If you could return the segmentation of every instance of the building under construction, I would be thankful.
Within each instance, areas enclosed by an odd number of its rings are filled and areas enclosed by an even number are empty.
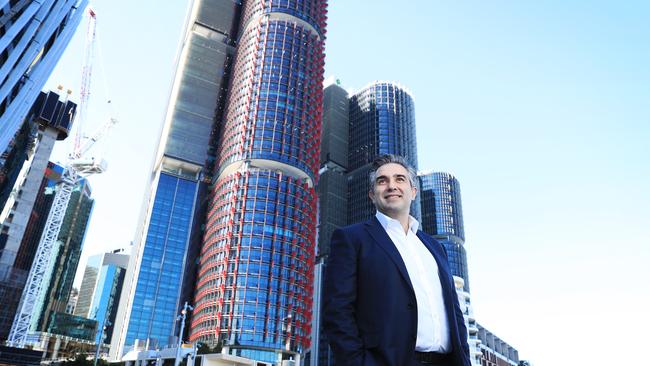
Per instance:
[[[13,321],[18,304],[29,273],[42,230],[53,200],[53,194],[45,194],[48,187],[52,192],[54,182],[60,178],[61,171],[57,171],[48,163],[55,142],[67,138],[72,121],[71,117],[76,109],[76,104],[70,101],[60,100],[58,93],[51,92],[40,94],[32,109],[32,114],[25,120],[18,137],[22,142],[14,146],[12,166],[4,165],[5,171],[12,172],[11,179],[6,179],[3,185],[4,199],[2,203],[0,242],[0,340],[6,340]]]

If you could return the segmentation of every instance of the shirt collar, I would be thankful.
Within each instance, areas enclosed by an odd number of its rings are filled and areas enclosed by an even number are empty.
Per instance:
[[[376,217],[384,229],[388,231],[388,228],[396,228],[399,230],[403,230],[401,224],[398,220],[391,218],[377,210],[376,213]],[[419,227],[419,223],[414,217],[409,215],[409,230],[416,234]]]

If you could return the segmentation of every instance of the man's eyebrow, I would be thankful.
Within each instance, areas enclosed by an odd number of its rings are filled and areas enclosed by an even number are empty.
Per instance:
[[[393,177],[398,178],[406,178],[406,176],[405,174],[401,174],[397,173],[399,174],[394,174]],[[383,179],[387,179],[389,177],[386,175],[379,175],[381,176],[377,176],[375,180]]]

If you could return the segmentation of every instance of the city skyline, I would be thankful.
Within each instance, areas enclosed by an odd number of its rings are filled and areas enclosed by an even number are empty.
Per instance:
[[[586,336],[576,342],[568,328],[591,335],[604,329],[614,334],[632,334],[632,349],[641,349],[644,324],[640,310],[649,306],[642,278],[647,277],[648,233],[642,226],[648,219],[649,194],[646,188],[650,178],[644,158],[649,155],[645,142],[650,134],[647,124],[650,76],[646,67],[650,53],[644,41],[650,32],[643,18],[649,7],[641,3],[614,4],[601,1],[589,8],[556,3],[546,4],[430,4],[424,1],[397,9],[386,3],[330,2],[325,76],[336,75],[345,84],[357,89],[374,79],[395,80],[411,89],[415,98],[420,168],[451,172],[462,182],[468,259],[472,280],[472,300],[477,318],[537,365],[581,363],[606,364],[608,355],[581,354],[592,344]],[[158,14],[148,14],[154,2],[108,4],[100,1],[96,5],[100,40],[114,105],[122,122],[112,133],[106,150],[110,165],[106,175],[91,178],[97,203],[85,245],[88,255],[126,245],[133,239],[140,203],[150,168],[158,128],[162,125],[185,3],[172,2]],[[74,90],[81,56],[72,57],[70,46],[47,86],[53,89],[59,82]],[[120,192],[119,199],[133,203],[127,208],[111,208],[112,202],[118,200],[113,192]],[[631,363],[637,357],[625,354],[615,361]],[[622,340],[614,339],[613,347],[623,347]],[[547,352],[553,338],[554,356]],[[134,55],[124,63],[124,53]],[[408,20],[397,26],[397,18]],[[93,96],[98,104],[101,92]],[[101,91],[100,80],[93,85]],[[134,154],[131,146],[141,146]]]

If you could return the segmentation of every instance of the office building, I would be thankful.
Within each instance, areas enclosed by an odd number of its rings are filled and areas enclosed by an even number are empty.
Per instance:
[[[43,279],[42,289],[34,306],[31,330],[37,332],[49,332],[51,326],[54,313],[65,314],[84,242],[85,235],[95,201],[91,197],[91,191],[87,180],[83,179],[74,187],[57,240],[51,251],[50,263]],[[28,225],[30,229],[24,236],[25,243],[24,247],[36,248],[40,240],[56,190],[53,185],[52,177],[46,177],[50,186],[45,188],[42,193],[43,197],[43,207],[48,207],[48,212],[39,212]],[[58,172],[54,176],[58,179],[63,168],[51,163],[51,171]]]
[[[11,209],[5,206],[12,194],[16,195],[17,191],[15,190],[18,179],[22,172],[26,162],[33,154],[36,147],[38,131],[38,127],[36,123],[31,123],[31,119],[28,118],[17,132],[6,150],[0,155],[0,221],[5,221],[1,219],[6,216],[5,210]]]
[[[324,88],[322,135],[318,188],[319,206],[318,241],[317,254],[318,258],[327,256],[329,252],[329,241],[334,230],[347,224],[347,184],[348,150],[349,138],[348,134],[349,116],[349,101],[347,92],[341,87],[338,82],[329,85]]]
[[[444,246],[447,252],[450,268],[453,275],[460,277],[464,280],[464,290],[470,292],[466,252],[465,247],[465,239],[460,186],[458,181],[452,174],[441,172],[427,172],[419,174],[420,186],[420,199],[422,214],[422,230],[432,236]]]
[[[402,156],[417,170],[418,165],[417,156],[415,118],[413,98],[407,90],[393,82],[379,82],[371,83],[350,97],[349,112],[348,182],[348,222],[352,223],[367,220],[375,214],[375,209],[367,195],[370,187],[368,180],[371,163],[377,156],[384,154],[393,154]],[[411,214],[419,221],[420,215],[419,201],[415,200],[411,208]]]
[[[6,192],[0,217],[1,226],[0,235],[0,340],[6,339],[13,322],[15,313],[22,294],[53,198],[53,194],[45,194],[46,189],[51,193],[63,169],[48,162],[56,140],[64,140],[68,135],[77,104],[67,100],[61,100],[57,92],[40,93],[30,115],[23,123],[24,128],[18,133],[21,143],[11,146],[13,159],[4,161],[7,172],[11,172],[2,191]]]
[[[210,345],[223,344],[225,352],[267,363],[278,363],[289,359],[300,363],[300,354],[308,349],[310,341],[317,202],[315,187],[318,178],[322,109],[326,0],[307,0],[299,2],[251,0],[244,3],[237,55],[234,64],[225,121],[219,142],[218,162],[207,219],[203,246],[200,255],[190,339]]]
[[[74,315],[96,320],[99,327],[106,324],[106,332],[96,335],[94,343],[110,343],[112,336],[115,319],[124,281],[125,274],[128,264],[129,256],[118,250],[113,252],[95,255],[88,258]]]
[[[148,191],[143,201],[143,208],[131,255],[112,336],[110,358],[119,362],[128,351],[146,348],[153,349],[175,343],[173,336],[178,335],[179,327],[176,318],[184,301],[190,301],[194,287],[195,262],[203,233],[207,189],[214,167],[216,155],[215,145],[221,123],[232,59],[235,52],[240,2],[231,0],[193,0],[186,22],[183,43],[177,58],[177,67],[172,86],[170,98]]]
[[[52,249],[49,264],[44,274],[42,289],[37,298],[32,314],[28,344],[34,349],[46,349],[47,345],[42,342],[44,333],[56,333],[60,327],[55,324],[55,318],[61,319],[65,317],[73,282],[81,252],[86,231],[94,202],[91,196],[91,191],[87,181],[83,179],[74,187],[57,240]],[[3,305],[2,310],[8,324],[7,329],[3,329],[6,338],[16,313],[28,273],[29,273],[35,252],[39,244],[57,190],[57,186],[64,168],[50,162],[38,190],[28,222],[16,256],[12,272],[24,275],[18,286],[9,289],[14,298],[2,298]],[[70,336],[68,333],[61,336]]]
[[[318,194],[318,240],[315,270],[311,346],[310,354],[313,364],[320,364],[327,365],[334,362],[330,358],[329,346],[326,336],[322,330],[320,317],[321,309],[322,276],[324,271],[326,258],[329,253],[329,245],[331,236],[334,230],[347,224],[347,186],[349,107],[349,100],[347,91],[341,86],[339,80],[332,78],[325,82],[323,101],[323,118],[321,138],[320,166],[317,190]]]
[[[77,28],[87,4],[87,0],[2,1],[0,3],[0,127],[0,152],[5,152],[25,118]]]
[[[328,80],[324,89],[323,116],[323,125],[321,149],[321,166],[318,186],[319,204],[318,249],[314,301],[314,312],[319,315],[314,315],[311,353],[313,365],[333,365],[334,361],[326,336],[320,328],[320,298],[322,273],[326,264],[326,258],[329,253],[329,243],[333,231],[339,227],[369,219],[376,213],[368,194],[370,187],[368,176],[372,161],[378,156],[384,154],[394,154],[404,156],[417,170],[417,158],[415,136],[414,106],[410,93],[397,84],[389,82],[373,82],[351,96],[340,86],[337,79]],[[419,202],[417,199],[411,207],[411,214],[419,219]]]

